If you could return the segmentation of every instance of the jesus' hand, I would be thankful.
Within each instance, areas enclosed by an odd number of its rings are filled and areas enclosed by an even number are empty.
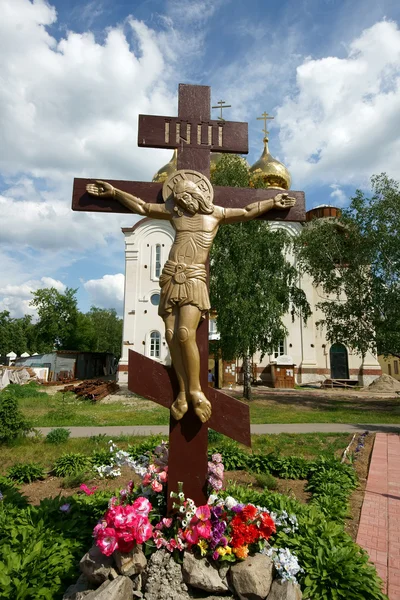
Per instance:
[[[277,208],[282,209],[286,209],[291,207],[295,205],[296,201],[297,200],[293,197],[289,197],[287,193],[282,193],[274,197],[274,207]]]
[[[100,180],[96,180],[96,182],[86,186],[86,190],[90,195],[97,196],[103,198],[113,198],[115,194],[114,193],[114,187],[110,184],[106,182]]]

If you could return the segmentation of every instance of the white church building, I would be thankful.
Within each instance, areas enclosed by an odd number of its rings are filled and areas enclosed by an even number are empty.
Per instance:
[[[144,218],[131,227],[122,229],[125,239],[125,282],[122,353],[119,365],[118,376],[120,382],[127,382],[128,372],[128,350],[132,349],[164,364],[170,364],[170,356],[164,333],[164,323],[158,315],[159,293],[159,277],[173,241],[174,231],[170,222]],[[284,321],[288,334],[271,355],[253,357],[253,378],[260,383],[271,384],[279,362],[286,366],[286,373],[294,376],[294,383],[301,384],[322,381],[327,379],[352,380],[360,385],[368,385],[383,372],[376,357],[369,352],[362,363],[360,356],[353,353],[338,340],[333,345],[327,341],[323,331],[315,325],[323,316],[315,306],[325,299],[320,290],[313,285],[310,276],[304,275],[299,283],[306,294],[312,313],[306,324],[298,317],[293,322],[290,314],[286,315]],[[254,174],[262,177],[271,188],[290,189],[290,176],[285,167],[270,156],[265,138],[263,155],[249,170]],[[215,376],[217,387],[231,386],[243,381],[240,361],[221,362],[210,356],[209,367]],[[322,205],[307,212],[307,220],[337,216],[337,208]],[[270,226],[283,228],[292,236],[297,236],[303,225],[299,223],[274,222]],[[171,161],[156,174],[152,181],[163,181],[176,167],[176,153]],[[215,321],[210,318],[210,339],[216,336]],[[219,160],[214,154],[214,165]]]

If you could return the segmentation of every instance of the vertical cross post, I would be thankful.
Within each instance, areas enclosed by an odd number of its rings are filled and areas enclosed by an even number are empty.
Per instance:
[[[208,447],[208,426],[200,421],[195,414],[190,403],[188,411],[180,421],[176,421],[171,415],[170,420],[168,496],[178,488],[178,482],[185,482],[184,491],[185,495],[193,499],[197,505],[206,503],[206,481],[208,465],[207,451]],[[210,88],[206,86],[194,86],[179,84],[178,119],[189,121],[196,119],[200,122],[208,122],[210,118]],[[178,152],[177,165],[178,169],[194,169],[202,173],[209,179],[210,173],[210,150],[207,139],[202,140],[205,146],[188,146],[183,138]],[[208,394],[208,316],[201,323],[197,331],[197,343],[200,354],[200,380],[203,391],[207,398]],[[170,498],[168,498],[169,508],[173,506]]]

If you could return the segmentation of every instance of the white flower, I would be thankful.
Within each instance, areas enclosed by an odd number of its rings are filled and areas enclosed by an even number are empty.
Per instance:
[[[234,497],[228,496],[225,499],[225,504],[226,508],[231,509],[239,503],[233,498]]]
[[[181,500],[185,498],[184,494],[183,492],[179,492],[178,496]]]
[[[181,521],[183,527],[186,528],[188,523],[188,521],[184,519]]]
[[[179,511],[179,512],[184,514],[185,512],[186,514],[186,508],[184,506],[180,506]]]
[[[214,494],[211,494],[208,499],[207,504],[211,505],[218,500],[218,496]]]

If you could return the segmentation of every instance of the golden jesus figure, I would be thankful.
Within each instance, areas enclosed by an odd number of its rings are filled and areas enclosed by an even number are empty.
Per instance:
[[[179,421],[187,411],[190,401],[198,418],[204,423],[210,419],[212,406],[203,393],[200,384],[200,356],[196,341],[196,331],[202,317],[206,315],[210,308],[207,280],[206,264],[212,244],[220,225],[248,221],[253,219],[273,208],[288,209],[297,202],[286,193],[279,193],[273,198],[252,203],[243,208],[225,208],[213,204],[213,188],[208,179],[199,172],[191,170],[181,170],[173,173],[163,184],[163,196],[165,204],[150,204],[130,194],[115,188],[109,183],[101,181],[87,185],[87,192],[92,195],[104,198],[115,198],[134,213],[151,218],[169,220],[175,231],[175,238],[160,278],[161,293],[159,307],[159,314],[165,323],[165,335],[170,351],[173,366],[176,372],[180,390],[171,407],[171,415]]]

